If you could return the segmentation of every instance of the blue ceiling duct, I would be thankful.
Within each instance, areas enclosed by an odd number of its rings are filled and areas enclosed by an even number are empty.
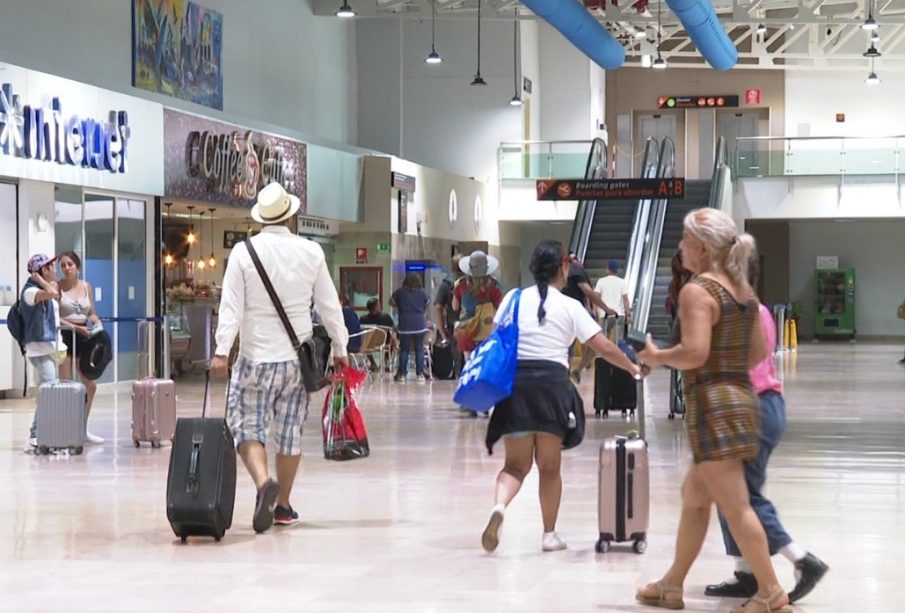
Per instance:
[[[620,67],[625,61],[625,48],[612,37],[595,17],[591,15],[584,5],[575,0],[522,0],[522,4],[528,7],[538,17],[548,22],[576,47],[602,68],[613,69]]]
[[[676,15],[701,54],[714,69],[721,71],[730,70],[738,62],[738,52],[721,25],[712,5],[708,0],[666,0],[667,4]]]

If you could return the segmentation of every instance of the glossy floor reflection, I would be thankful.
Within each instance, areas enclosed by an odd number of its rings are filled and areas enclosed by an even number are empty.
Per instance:
[[[644,611],[632,601],[635,586],[660,575],[669,562],[680,508],[678,486],[687,457],[682,423],[665,419],[666,378],[662,372],[649,380],[647,429],[652,461],[652,515],[648,552],[639,556],[626,549],[595,555],[598,444],[606,436],[632,427],[618,418],[590,422],[584,445],[564,455],[564,497],[558,530],[569,542],[568,551],[542,554],[536,477],[532,476],[508,513],[500,551],[486,556],[480,548],[480,533],[490,507],[494,477],[502,455],[488,456],[482,444],[486,421],[461,416],[451,402],[452,383],[375,383],[360,396],[373,450],[370,459],[335,464],[322,459],[318,418],[310,419],[304,438],[305,464],[293,500],[303,522],[256,537],[250,527],[254,493],[247,475],[240,470],[234,525],[220,545],[204,539],[181,546],[165,520],[164,495],[169,449],[132,448],[129,393],[99,395],[91,429],[108,440],[78,457],[31,457],[20,451],[34,401],[0,401],[0,611],[270,611],[283,608],[310,611],[341,611],[354,607],[371,612],[424,611]],[[784,442],[774,457],[768,491],[795,539],[830,564],[832,571],[796,611],[901,611],[899,555],[905,532],[905,369],[897,365],[901,347],[821,344],[804,346],[786,370],[789,424]],[[732,566],[724,556],[715,517],[706,544],[685,588],[687,610],[726,611],[736,602],[703,597],[703,585],[726,578]],[[177,381],[180,415],[198,415],[203,385],[196,379]],[[792,567],[775,557],[782,581],[793,586]],[[222,407],[224,384],[215,387],[215,405]],[[312,416],[320,415],[321,396],[312,402]],[[589,401],[591,381],[581,386]]]

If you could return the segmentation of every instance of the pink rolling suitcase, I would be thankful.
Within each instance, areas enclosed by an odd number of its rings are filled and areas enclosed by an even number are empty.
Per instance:
[[[175,384],[171,379],[160,379],[148,377],[134,382],[132,393],[132,437],[136,447],[140,446],[140,442],[150,442],[152,447],[157,448],[161,446],[161,442],[165,440],[172,442],[175,433],[176,419],[176,407]]]
[[[598,512],[599,526],[599,539],[596,545],[597,552],[602,553],[608,551],[612,542],[618,543],[632,541],[634,551],[639,554],[645,552],[649,517],[649,468],[647,443],[641,438],[614,437],[606,439],[600,451]]]

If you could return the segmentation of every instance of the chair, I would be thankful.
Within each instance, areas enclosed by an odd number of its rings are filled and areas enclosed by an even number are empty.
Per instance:
[[[379,357],[378,363],[381,370],[385,370],[384,349],[387,343],[387,333],[383,328],[376,327],[362,330],[361,332],[351,335],[350,338],[361,337],[361,346],[359,351],[350,354],[350,363],[355,367],[368,372],[370,378],[370,370],[368,362],[368,357],[374,357],[375,355]]]

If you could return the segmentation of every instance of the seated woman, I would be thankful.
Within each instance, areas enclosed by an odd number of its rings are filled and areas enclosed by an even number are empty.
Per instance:
[[[64,251],[58,259],[63,276],[58,282],[61,296],[59,308],[60,312],[62,337],[67,349],[67,355],[60,368],[60,377],[69,379],[73,379],[73,354],[78,357],[80,343],[90,337],[92,329],[103,326],[95,310],[91,285],[86,281],[80,279],[81,260],[78,255],[71,251]],[[86,419],[90,412],[97,387],[96,382],[85,375],[77,365],[77,369],[87,392]],[[98,444],[105,442],[103,438],[88,431],[87,443]]]

